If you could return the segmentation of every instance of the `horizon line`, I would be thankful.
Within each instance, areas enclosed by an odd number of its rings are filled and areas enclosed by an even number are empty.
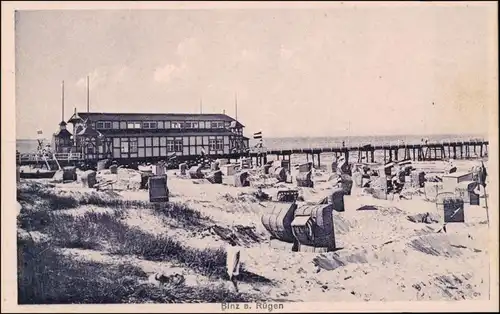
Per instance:
[[[267,139],[285,139],[294,138],[298,139],[311,138],[345,138],[366,137],[378,137],[399,136],[403,137],[408,136],[424,136],[422,137],[429,136],[473,136],[488,137],[488,134],[476,133],[427,133],[429,134],[422,133],[418,134],[388,134],[354,135],[334,135],[312,136],[303,135],[291,136],[268,136]],[[16,138],[16,141],[27,140],[37,140],[40,138]],[[42,139],[49,139],[52,137],[46,138],[45,137]]]

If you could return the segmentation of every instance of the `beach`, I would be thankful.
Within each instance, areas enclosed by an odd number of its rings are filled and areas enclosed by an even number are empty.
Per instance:
[[[438,210],[435,202],[427,201],[423,189],[408,190],[406,199],[376,199],[361,187],[353,186],[351,195],[344,195],[345,212],[333,212],[334,236],[337,249],[333,252],[292,252],[289,244],[272,239],[261,222],[262,215],[272,210],[277,202],[260,200],[255,195],[258,186],[275,200],[277,191],[283,189],[297,189],[302,200],[297,205],[320,202],[335,188],[329,179],[332,169],[313,169],[314,188],[297,187],[295,183],[278,183],[274,177],[263,174],[262,168],[250,170],[250,187],[234,187],[232,176],[223,176],[223,184],[212,184],[205,179],[191,179],[176,170],[168,170],[169,205],[160,206],[149,202],[149,191],[139,189],[141,175],[135,170],[120,168],[115,176],[107,168],[97,174],[98,181],[107,179],[116,180],[112,190],[100,191],[82,187],[82,182],[52,183],[48,180],[21,180],[18,186],[18,200],[22,207],[18,220],[18,241],[34,240],[33,249],[46,246],[65,263],[76,265],[97,265],[110,271],[105,276],[129,278],[132,291],[157,289],[147,295],[121,292],[109,297],[113,303],[133,302],[139,298],[141,302],[215,302],[256,300],[293,302],[300,301],[338,301],[487,300],[489,288],[488,225],[484,198],[480,198],[480,206],[464,204],[465,223],[447,224],[447,232],[438,232],[443,226],[443,212]],[[232,284],[225,276],[225,250],[229,234],[235,235],[242,250],[243,269],[238,294],[232,290]],[[83,295],[68,297],[68,290],[57,289],[50,296],[38,294],[39,301],[48,301],[87,303]],[[181,289],[173,287],[162,288],[150,277],[158,273],[169,275],[180,274],[185,280]],[[413,162],[413,167],[431,173],[442,173],[445,162]],[[469,171],[476,161],[455,161],[458,171]],[[59,269],[62,285],[75,283],[75,278]],[[36,290],[36,285],[21,285],[20,298]],[[105,297],[90,291],[87,301],[93,303]],[[427,213],[434,219],[425,223],[417,218]],[[96,278],[78,280],[76,285],[87,285]],[[115,273],[115,269],[133,267],[134,271]],[[292,178],[297,177],[296,169],[292,167]]]

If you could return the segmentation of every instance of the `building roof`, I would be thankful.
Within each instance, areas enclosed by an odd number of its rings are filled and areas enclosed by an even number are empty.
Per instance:
[[[70,122],[76,118],[86,119],[89,118],[93,121],[99,120],[110,121],[120,121],[129,120],[141,121],[160,120],[183,121],[223,121],[232,122],[237,120],[225,114],[209,113],[204,114],[200,113],[115,113],[93,112],[81,112],[79,113],[75,113],[68,121]],[[238,127],[244,127],[242,124],[237,121]]]
[[[73,135],[66,129],[62,129],[58,130],[55,134],[54,132],[54,136],[59,137],[70,137]]]
[[[90,126],[85,126],[81,131],[77,133],[78,136],[82,136],[95,137],[101,136],[101,133],[94,129]]]
[[[70,123],[84,122],[83,121],[83,120],[79,115],[79,114],[75,112],[70,118],[68,121]]]

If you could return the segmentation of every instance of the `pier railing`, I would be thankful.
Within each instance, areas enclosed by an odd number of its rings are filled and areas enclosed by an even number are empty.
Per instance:
[[[44,160],[51,161],[57,160],[61,161],[62,160],[73,161],[82,160],[83,158],[82,153],[60,153],[43,155],[35,153],[31,153],[23,154],[17,153],[17,160],[20,164],[28,162],[44,162]]]

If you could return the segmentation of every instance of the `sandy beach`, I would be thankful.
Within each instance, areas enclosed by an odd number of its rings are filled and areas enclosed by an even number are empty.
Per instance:
[[[489,287],[488,226],[483,197],[480,206],[465,205],[465,223],[448,224],[446,233],[437,231],[443,226],[443,213],[438,211],[435,203],[425,200],[423,189],[407,191],[408,200],[376,199],[354,184],[351,195],[344,195],[345,212],[334,212],[336,252],[322,253],[292,252],[288,244],[277,245],[261,223],[261,216],[272,209],[276,202],[258,200],[254,194],[259,186],[275,199],[278,189],[296,188],[305,202],[319,202],[334,188],[328,171],[318,169],[313,172],[314,188],[297,188],[295,183],[279,183],[260,169],[250,170],[250,187],[232,187],[232,177],[223,177],[223,184],[212,184],[204,179],[190,179],[173,169],[167,172],[171,203],[163,208],[150,203],[148,191],[137,188],[140,175],[137,171],[121,168],[116,176],[106,169],[98,173],[98,180],[117,179],[112,191],[98,191],[83,187],[80,182],[54,184],[47,181],[22,180],[18,186],[18,200],[22,207],[18,220],[18,241],[31,239],[40,246],[46,245],[68,263],[97,263],[105,268],[134,267],[136,275],[127,274],[137,287],[155,287],[158,298],[131,296],[126,294],[115,302],[133,302],[138,298],[143,302],[167,302],[164,289],[174,298],[179,289],[159,287],[152,277],[157,273],[182,275],[186,291],[218,289],[219,293],[210,299],[199,297],[201,302],[220,302],[228,298],[232,300],[326,301],[487,300]],[[242,249],[243,272],[238,293],[233,292],[232,284],[224,276],[224,260],[216,254],[224,255],[228,240],[223,237],[233,231]],[[441,173],[443,162],[413,163],[414,168]],[[51,295],[53,299],[66,302],[86,303],[82,298]],[[456,161],[458,171],[469,171],[472,161]],[[433,219],[427,223],[420,222],[419,217],[428,212]],[[173,251],[156,247],[172,240]],[[179,295],[177,302],[198,302]],[[215,264],[203,256],[214,256]],[[297,174],[292,166],[292,178]],[[32,285],[21,289],[35,289]]]

